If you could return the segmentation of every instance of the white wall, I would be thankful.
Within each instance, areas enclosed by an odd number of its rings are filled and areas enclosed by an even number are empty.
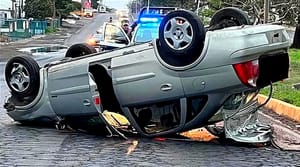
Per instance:
[[[0,0],[0,8],[0,12],[3,18],[4,13],[8,14],[7,15],[7,18],[11,18],[11,13],[7,11],[3,12],[5,11],[1,11],[2,10],[6,10],[11,9],[12,4],[11,0]]]
[[[11,8],[11,4],[12,6],[11,0],[0,0],[0,9],[6,9]]]

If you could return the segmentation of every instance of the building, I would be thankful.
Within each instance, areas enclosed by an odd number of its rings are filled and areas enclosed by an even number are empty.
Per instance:
[[[22,19],[25,15],[24,11],[23,13],[24,1],[26,0],[0,0],[0,34],[5,33],[10,33],[16,31],[24,31],[27,26],[28,28],[28,22],[24,19]]]
[[[4,22],[4,20],[12,18],[11,8],[12,2],[11,0],[1,0],[0,3],[0,24],[1,26]]]
[[[20,18],[24,17],[23,6],[24,8],[24,1],[26,0],[0,0],[0,20],[3,20],[14,18]],[[1,25],[1,21],[0,22]]]

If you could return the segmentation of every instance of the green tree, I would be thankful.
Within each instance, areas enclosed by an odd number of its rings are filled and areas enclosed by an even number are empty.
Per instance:
[[[99,0],[91,0],[92,6],[92,8],[97,9],[98,5],[97,1]]]
[[[37,19],[44,19],[47,17],[59,16],[59,18],[65,18],[71,11],[78,10],[81,8],[81,4],[77,2],[73,2],[72,0],[26,0],[24,10],[27,18],[31,18],[30,17]]]
[[[47,17],[48,17],[52,16],[53,10],[54,9],[50,6],[53,6],[52,2],[48,0],[26,0],[25,3],[24,9],[26,16],[26,18],[44,19]]]
[[[56,11],[59,16],[59,18],[66,18],[66,16],[68,16],[70,12],[74,11],[75,10],[79,10],[81,7],[80,3],[76,2],[74,2],[71,0],[55,0],[55,3]]]

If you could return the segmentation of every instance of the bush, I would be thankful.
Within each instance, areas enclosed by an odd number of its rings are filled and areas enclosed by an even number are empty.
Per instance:
[[[205,25],[209,25],[211,18],[216,11],[217,10],[209,9],[203,9],[199,14],[199,16],[204,24]]]
[[[57,28],[47,27],[45,31],[46,34],[54,33],[58,31],[58,29]]]

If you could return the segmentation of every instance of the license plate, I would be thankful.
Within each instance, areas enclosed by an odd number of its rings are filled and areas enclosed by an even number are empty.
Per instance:
[[[270,83],[273,83],[288,78],[289,70],[289,56],[287,52],[282,52],[280,53],[264,55],[259,58],[259,76],[257,82],[257,86],[262,88],[263,87],[270,85]]]

